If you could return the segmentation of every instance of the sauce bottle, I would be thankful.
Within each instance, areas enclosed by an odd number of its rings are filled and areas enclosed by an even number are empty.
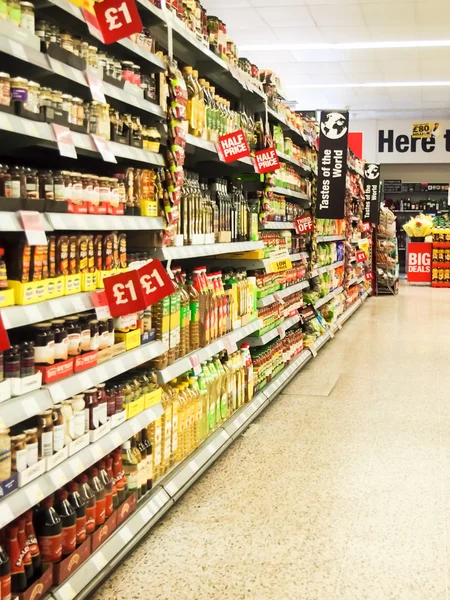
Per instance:
[[[90,467],[88,471],[88,483],[95,496],[96,503],[95,522],[96,527],[102,525],[105,521],[105,515],[106,493],[105,488],[98,476],[98,469],[95,467]]]
[[[106,459],[105,467],[108,478],[112,481],[112,492],[113,510],[117,509],[119,505],[119,501],[116,481],[115,480],[113,470],[113,460],[112,456],[108,456]]]
[[[146,464],[145,462],[146,458],[141,453],[138,447],[136,436],[131,437],[131,449],[135,456],[137,461],[138,473],[139,482],[138,487],[138,499],[145,494],[147,490],[146,483],[147,479],[146,474]]]
[[[24,515],[23,515],[17,519],[18,531],[17,537],[20,549],[24,567],[25,574],[27,581],[28,586],[33,579],[33,567],[31,555],[29,547],[27,542],[27,538],[25,530],[26,523],[26,519]]]
[[[9,557],[11,568],[11,591],[16,593],[25,591],[27,587],[27,581],[23,561],[23,557],[18,540],[18,524],[12,523],[7,527],[6,534],[7,553]]]
[[[147,429],[143,429],[140,433],[140,443],[141,445],[140,450],[145,449],[147,459],[146,463],[147,471],[147,491],[151,490],[153,485],[153,460],[152,445],[149,439]]]
[[[40,577],[42,573],[42,563],[40,551],[37,541],[32,519],[33,519],[33,513],[32,508],[25,513],[25,531],[27,539],[27,544],[29,548],[32,561],[34,580]]]
[[[119,449],[114,450],[112,454],[113,458],[113,462],[112,466],[113,470],[114,481],[117,489],[118,505],[120,505],[125,501],[126,497],[126,477],[125,473],[121,453],[122,451],[120,447]]]
[[[34,524],[38,543],[41,553],[41,557],[43,562],[55,563],[60,561],[62,557],[62,525],[61,520],[53,505],[53,496],[49,496],[40,503],[34,518]]]
[[[190,306],[189,340],[189,352],[192,352],[200,347],[200,332],[199,293],[195,287],[194,287],[192,279],[189,278],[186,283],[186,290],[189,296]]]
[[[95,495],[88,483],[88,476],[84,473],[77,477],[76,481],[78,484],[78,490],[81,497],[85,504],[86,526],[86,533],[93,533],[95,530],[96,520],[95,522],[96,512],[96,500]]]
[[[126,477],[127,491],[127,495],[131,495],[133,493],[139,494],[140,488],[140,483],[138,467],[138,461],[135,454],[132,450],[131,445],[131,441],[128,440],[122,444],[122,461],[123,467]]]
[[[62,529],[61,543],[62,547],[62,553],[63,557],[72,553],[76,548],[76,512],[74,508],[68,500],[68,491],[65,489],[59,489],[56,493],[55,509],[61,519]]]
[[[7,554],[0,544],[0,598],[3,600],[11,600],[11,565],[10,560]]]
[[[101,460],[97,465],[99,478],[105,490],[105,517],[107,518],[112,515],[114,510],[113,501],[113,483],[112,478],[110,478],[106,470],[106,464],[105,460]]]
[[[68,500],[75,511],[76,517],[76,545],[79,546],[85,541],[87,533],[86,532],[86,503],[78,491],[78,485],[74,480],[65,486],[68,493]]]

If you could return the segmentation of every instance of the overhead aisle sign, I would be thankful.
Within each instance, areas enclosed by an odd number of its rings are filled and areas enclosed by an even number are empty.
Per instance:
[[[349,120],[348,111],[337,112],[331,111],[322,111],[321,115],[318,160],[318,172],[316,217],[328,219],[343,219],[345,202],[347,165],[347,155]]]

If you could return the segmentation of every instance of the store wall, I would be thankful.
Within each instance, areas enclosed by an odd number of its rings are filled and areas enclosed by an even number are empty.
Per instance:
[[[400,179],[405,182],[422,182],[427,183],[431,182],[438,183],[450,183],[450,165],[434,164],[435,165],[426,164],[422,165],[414,164],[381,164],[381,179]]]

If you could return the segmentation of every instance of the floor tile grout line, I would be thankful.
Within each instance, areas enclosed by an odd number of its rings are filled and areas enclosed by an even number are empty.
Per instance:
[[[442,413],[441,408],[441,400],[438,394],[439,431],[440,461],[439,460],[440,468],[441,500],[442,519],[443,527],[444,565],[445,563],[445,588],[446,600],[449,600],[449,590],[448,567],[447,569],[448,561],[448,546],[447,529],[445,517],[445,511],[446,497],[444,481],[444,470],[442,434],[442,422],[441,417]]]
[[[353,540],[357,524],[360,516],[365,496],[365,485],[374,460],[376,447],[378,442],[379,435],[377,433],[373,446],[366,471],[364,477],[361,495],[358,504],[354,521],[351,528],[349,538],[342,560],[341,565],[337,579],[334,597],[334,600],[336,600],[338,596],[347,559],[350,547]]]

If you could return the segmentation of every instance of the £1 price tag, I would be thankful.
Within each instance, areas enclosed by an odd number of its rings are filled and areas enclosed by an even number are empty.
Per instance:
[[[373,272],[371,271],[367,271],[365,274],[365,278],[368,282],[369,281],[373,280]]]
[[[356,254],[356,261],[359,262],[365,262],[367,259],[366,253],[363,251],[357,251]]]
[[[143,28],[142,22],[136,5],[134,0],[102,0],[104,1],[95,3],[94,8],[100,30],[104,39],[105,44],[110,44],[127,37],[135,33],[141,32]]]
[[[169,295],[175,292],[174,284],[162,264],[159,260],[154,259],[150,261],[138,270],[138,274],[145,301],[147,307],[155,303]]]
[[[111,276],[104,279],[105,292],[112,317],[118,317],[144,310],[148,306],[141,285],[139,274],[137,270],[130,270],[130,271]]]
[[[370,223],[363,223],[362,226],[362,230],[363,232],[367,232],[370,231],[371,226]]]

